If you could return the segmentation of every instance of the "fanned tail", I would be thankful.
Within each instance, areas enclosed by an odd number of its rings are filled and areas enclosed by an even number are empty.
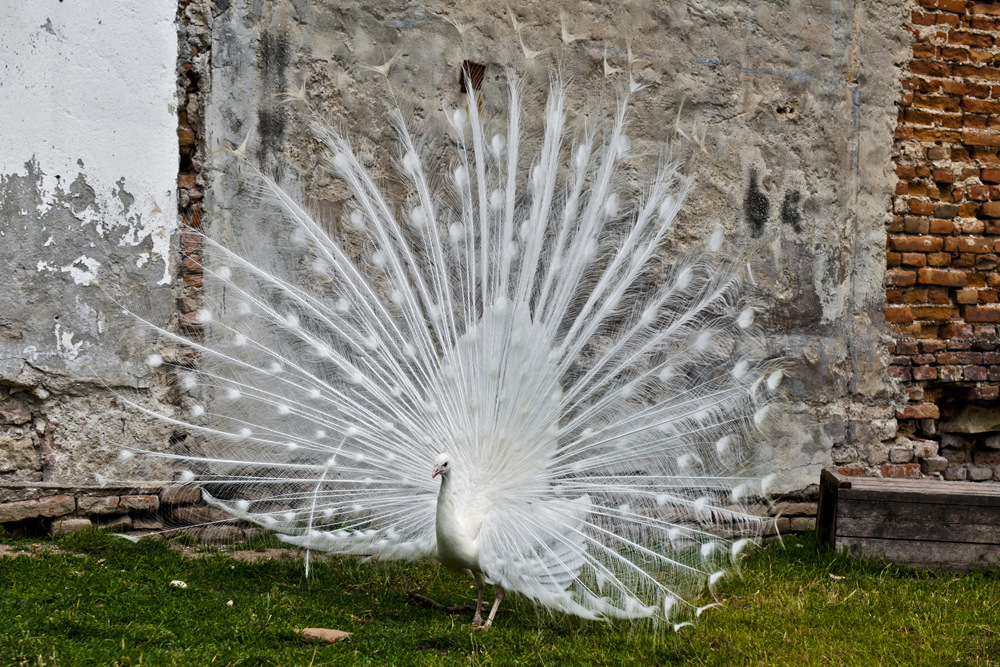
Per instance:
[[[454,462],[455,487],[489,505],[480,533],[480,565],[491,580],[555,609],[590,618],[670,618],[764,529],[750,505],[766,493],[766,484],[754,477],[759,427],[780,378],[756,332],[738,261],[718,229],[703,247],[683,250],[670,245],[670,229],[691,184],[676,162],[665,158],[638,200],[621,184],[620,166],[631,157],[624,100],[603,134],[588,132],[569,142],[563,85],[551,83],[540,150],[531,156],[521,152],[521,88],[510,72],[507,129],[490,135],[476,99],[447,115],[456,155],[444,174],[428,173],[417,142],[396,113],[403,200],[390,200],[339,131],[319,126],[316,133],[329,149],[328,167],[353,193],[340,233],[310,215],[294,188],[258,172],[269,201],[282,212],[278,228],[244,230],[233,244],[204,238],[208,299],[198,318],[202,334],[192,339],[153,327],[166,341],[195,350],[197,366],[180,357],[168,359],[190,404],[186,417],[159,415],[188,435],[168,452],[138,448],[135,453],[177,461],[180,479],[200,483],[217,506],[311,548],[400,559],[434,555],[436,486],[428,473],[437,454],[448,451]]]

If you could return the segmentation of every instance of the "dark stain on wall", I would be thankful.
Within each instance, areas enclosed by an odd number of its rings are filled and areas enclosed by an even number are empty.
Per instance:
[[[758,178],[756,170],[751,170],[749,185],[743,204],[744,214],[751,231],[753,237],[758,238],[763,234],[764,228],[770,212],[770,203],[767,197],[758,185]]]
[[[801,193],[797,190],[791,190],[786,193],[782,203],[781,212],[781,219],[784,224],[791,226],[796,233],[802,232],[802,217],[800,207]]]

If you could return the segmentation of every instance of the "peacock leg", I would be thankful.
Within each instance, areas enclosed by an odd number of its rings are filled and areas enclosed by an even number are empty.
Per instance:
[[[489,629],[491,627],[494,617],[505,594],[504,588],[497,584],[493,584],[496,592],[496,598],[486,621],[481,627],[484,630]]]
[[[482,623],[481,610],[485,587],[485,580],[483,575],[477,572],[473,574],[478,589],[478,593],[475,613],[472,622],[472,626],[480,626]]]

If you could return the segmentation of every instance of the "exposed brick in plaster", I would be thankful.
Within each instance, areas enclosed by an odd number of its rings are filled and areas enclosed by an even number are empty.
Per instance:
[[[898,179],[893,200],[893,216],[887,227],[886,319],[892,332],[890,377],[903,383],[907,401],[896,410],[902,437],[940,438],[940,426],[970,403],[995,404],[1000,394],[1000,346],[996,343],[1000,315],[1000,153],[1000,5],[958,0],[920,0],[914,2],[908,29],[913,37],[913,53],[903,85],[893,157]],[[976,448],[976,438],[970,435],[943,454],[947,458],[959,448]],[[884,465],[883,474],[908,477],[919,473]],[[936,461],[922,461],[925,474],[940,473]],[[944,477],[969,479],[966,467],[962,472],[944,472]],[[976,479],[993,478],[976,471]]]

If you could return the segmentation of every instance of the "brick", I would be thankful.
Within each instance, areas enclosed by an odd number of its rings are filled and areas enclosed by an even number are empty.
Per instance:
[[[896,411],[896,419],[936,419],[940,418],[940,411],[937,405],[933,404],[920,404],[918,405],[907,405],[902,409]]]
[[[1000,322],[1000,308],[992,305],[983,305],[979,306],[963,306],[963,313],[964,319],[968,322]]]
[[[906,370],[911,370],[911,375],[913,380],[923,381],[930,380],[935,380],[937,377],[937,368],[929,366],[919,366],[921,367],[916,367]]]
[[[927,234],[930,228],[931,221],[924,217],[910,216],[905,216],[903,219],[903,231],[909,234]]]
[[[979,364],[983,363],[983,357],[982,353],[966,351],[964,352],[942,352],[937,355],[937,363],[942,364]]]
[[[905,463],[901,464],[885,464],[881,466],[881,473],[883,477],[889,478],[912,479],[917,479],[921,478],[921,474],[920,465],[916,463]]]
[[[948,169],[935,169],[932,173],[933,180],[937,183],[954,183],[956,179],[954,172]]]
[[[887,267],[892,268],[900,266],[902,260],[902,256],[900,253],[890,252],[892,251],[886,253],[886,263]]]
[[[919,343],[921,351],[928,353],[934,353],[946,349],[947,346],[944,340],[924,340]]]
[[[985,168],[981,170],[980,175],[981,180],[985,183],[992,184],[1000,184],[1000,169],[996,168]]]
[[[931,236],[912,236],[908,237],[893,237],[890,242],[893,250],[904,252],[932,252],[941,250],[944,244],[943,239]]]
[[[974,366],[968,366],[963,371],[963,379],[967,381],[977,382],[986,381],[988,378],[988,373],[986,367]]]
[[[955,224],[950,220],[934,219],[930,221],[929,232],[935,234],[947,235],[952,233],[955,229]]]
[[[975,289],[961,289],[956,292],[955,299],[957,303],[965,305],[977,304],[979,300],[979,292]]]
[[[912,314],[914,319],[919,320],[944,321],[945,322],[957,320],[960,316],[959,309],[954,307],[932,306],[926,307],[912,307]]]
[[[1000,3],[973,3],[971,10],[972,13],[977,14],[981,14],[993,16],[1000,16]]]
[[[1000,146],[1000,135],[994,133],[974,130],[965,130],[962,134],[962,140],[966,145],[979,146],[995,147]],[[944,133],[946,131],[925,131],[928,132],[940,132]]]
[[[993,218],[1000,218],[1000,201],[990,201],[983,204],[980,210],[980,214],[984,217]]]
[[[886,271],[886,281],[888,285],[907,286],[914,285],[917,280],[917,273],[913,271],[895,269]]]
[[[991,239],[968,237],[952,237],[944,240],[944,251],[949,252],[986,253],[992,252],[994,248],[994,243]]]
[[[886,312],[886,321],[898,323],[911,323],[914,319],[914,313],[912,312],[910,307],[902,306],[888,306]]]
[[[913,341],[896,341],[895,343],[896,349],[899,354],[905,354],[912,355],[918,353],[919,347],[917,343]]]
[[[943,267],[950,266],[952,259],[951,253],[929,253],[927,256],[927,264],[934,267]]]
[[[932,215],[934,208],[934,204],[933,202],[911,199],[908,203],[908,210],[917,215]]]
[[[963,380],[963,367],[959,366],[942,366],[938,368],[938,380],[941,382],[957,382]]]
[[[196,178],[194,174],[182,173],[178,175],[178,189],[186,189],[190,190],[196,188]]]
[[[916,173],[915,168],[911,165],[896,165],[896,172],[897,176],[901,179],[911,179],[916,178]]]
[[[912,379],[911,368],[903,366],[890,366],[888,369],[888,374],[890,378],[902,381],[909,381]]]
[[[935,218],[944,219],[955,217],[958,213],[958,206],[951,204],[936,204],[933,209],[932,213]]]
[[[916,267],[921,267],[925,266],[927,262],[927,258],[926,254],[920,253],[903,253],[900,258],[900,262],[902,265]]]
[[[968,113],[972,113],[995,114],[1000,113],[1000,101],[994,100],[988,100],[973,98],[962,98],[961,105],[962,110]]]
[[[964,0],[937,0],[937,8],[942,11],[961,14],[965,14],[968,10],[968,3]]]
[[[973,328],[971,324],[958,323],[946,325],[939,331],[942,339],[970,338],[973,334]]]
[[[968,400],[996,400],[1000,395],[1000,387],[994,386],[989,387],[975,387],[970,389],[968,395]]]
[[[959,271],[931,268],[923,268],[918,271],[918,276],[919,282],[923,284],[940,285],[952,287],[964,287],[967,283],[967,273]]]

